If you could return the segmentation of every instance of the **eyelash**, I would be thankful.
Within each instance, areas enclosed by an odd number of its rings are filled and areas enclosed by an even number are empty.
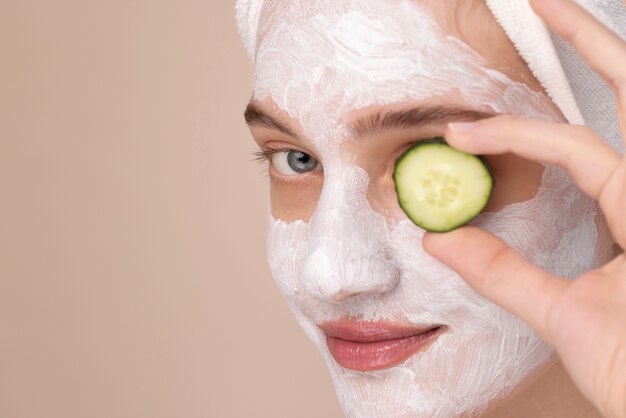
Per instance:
[[[301,151],[293,148],[282,146],[278,146],[274,147],[263,144],[258,146],[260,149],[252,152],[253,159],[252,160],[257,162],[262,165],[269,164],[271,165],[272,156],[276,153],[282,152]],[[298,176],[296,176],[292,179],[286,179],[281,176],[277,176],[270,173],[269,177],[275,181],[281,183],[291,183],[298,182]],[[406,145],[406,147],[403,152],[407,149],[414,145],[418,140]]]
[[[264,144],[259,146],[260,150],[255,151],[252,153],[253,157],[253,161],[256,161],[262,164],[271,162],[271,157],[276,153],[281,152],[298,151],[292,148],[284,147],[271,147]]]
[[[278,146],[274,147],[263,144],[258,147],[261,149],[252,152],[253,160],[263,165],[267,164],[272,165],[271,160],[273,155],[280,152],[301,151],[293,148]],[[287,177],[274,174],[271,171],[265,172],[269,179],[277,183],[290,184],[297,184],[303,181],[301,176],[290,176],[293,178],[287,178]]]
[[[276,147],[269,146],[265,144],[259,145],[260,149],[252,152],[253,159],[252,160],[257,162],[262,165],[269,164],[271,165],[272,156],[277,153],[281,152],[300,151],[296,149],[287,147],[276,146]],[[278,182],[293,182],[297,179],[291,179],[289,180],[270,174],[271,178]],[[407,144],[406,150],[407,149],[417,141]]]

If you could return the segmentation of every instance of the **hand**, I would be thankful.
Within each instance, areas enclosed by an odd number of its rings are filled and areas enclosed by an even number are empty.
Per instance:
[[[477,227],[467,226],[444,234],[428,233],[424,236],[423,245],[426,251],[454,269],[479,293],[527,322],[544,340],[555,348],[572,379],[581,391],[606,417],[626,417],[626,259],[623,252],[601,268],[589,271],[572,281],[556,277],[531,264],[499,238]],[[446,140],[454,147],[473,154],[498,154],[510,152],[532,160],[559,165],[568,171],[580,189],[598,201],[614,239],[622,248],[626,248],[626,160],[587,127],[544,122],[508,116],[499,116],[471,124],[453,125],[446,131]],[[623,137],[626,126],[626,44],[583,9],[570,0],[536,0],[530,2],[535,10],[552,29],[570,42],[597,72],[609,83],[616,95]]]

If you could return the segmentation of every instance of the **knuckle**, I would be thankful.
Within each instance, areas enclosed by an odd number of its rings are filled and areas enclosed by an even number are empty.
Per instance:
[[[502,268],[503,266],[507,267],[511,258],[515,256],[515,250],[507,245],[504,245],[498,249],[488,262],[485,267],[483,274],[483,282],[488,286],[495,284],[500,279]]]
[[[595,130],[594,132],[593,129],[587,125],[578,125],[573,127],[578,136],[585,138],[596,135],[595,134]]]
[[[506,125],[510,125],[515,124],[519,121],[519,117],[515,116],[511,114],[503,114],[496,117],[497,122]]]
[[[626,74],[618,74],[612,79],[612,83],[614,88],[618,93],[619,95],[626,94]]]
[[[595,144],[599,143],[600,138],[598,136],[595,130],[590,127],[586,125],[574,126],[574,132],[576,136],[579,140],[583,140],[589,143],[595,143]]]

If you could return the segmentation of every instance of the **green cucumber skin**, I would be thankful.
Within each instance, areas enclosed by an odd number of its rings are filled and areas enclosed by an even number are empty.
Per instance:
[[[467,218],[454,224],[447,228],[433,228],[420,222],[412,217],[404,208],[404,206],[400,198],[400,194],[398,188],[398,183],[396,175],[398,166],[401,165],[402,161],[417,147],[429,144],[437,144],[450,147],[443,137],[437,137],[429,139],[421,140],[405,151],[397,160],[395,164],[393,177],[396,194],[400,206],[407,215],[411,221],[419,227],[428,231],[440,233],[450,232],[470,222],[477,216],[478,216],[487,205],[492,195],[496,184],[492,169],[484,156],[469,154],[479,159],[489,175],[490,183],[489,193],[484,200],[484,204],[474,212],[470,213]]]

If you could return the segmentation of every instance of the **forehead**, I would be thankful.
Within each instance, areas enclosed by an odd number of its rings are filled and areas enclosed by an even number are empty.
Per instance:
[[[313,140],[317,139],[342,137],[341,129],[347,125],[348,116],[356,110],[374,106],[430,102],[437,100],[454,101],[467,107],[485,111],[511,111],[500,103],[512,81],[501,73],[485,68],[485,60],[474,50],[456,38],[445,34],[431,11],[415,0],[354,0],[338,1],[334,0],[267,2],[261,13],[255,68],[253,99],[259,102],[269,99],[281,110],[298,121],[306,135]]]
[[[258,91],[272,81],[271,76],[278,78],[277,85],[288,80],[290,89],[302,84],[322,84],[336,92],[348,87],[352,93],[362,93],[376,85],[386,88],[401,81],[405,82],[420,76],[433,75],[442,68],[455,69],[467,57],[459,55],[463,47],[447,40],[430,13],[413,1],[317,1],[300,4],[296,2],[274,5],[263,10],[260,26],[260,41],[257,54],[255,87]],[[445,86],[419,83],[413,86],[413,94],[446,90]],[[439,74],[442,80],[447,78],[445,74]],[[470,58],[480,61],[478,55]]]
[[[335,2],[322,0],[308,3],[304,5],[293,2],[266,7],[263,11],[259,27],[260,41],[257,57],[257,70],[262,71],[273,60],[277,60],[293,69],[321,77],[325,73],[337,76],[345,75],[367,77],[368,81],[389,82],[418,71],[425,72],[437,64],[420,61],[420,54],[427,52],[451,65],[456,59],[437,52],[445,39],[432,15],[415,1],[404,0],[368,1],[349,1]]]

